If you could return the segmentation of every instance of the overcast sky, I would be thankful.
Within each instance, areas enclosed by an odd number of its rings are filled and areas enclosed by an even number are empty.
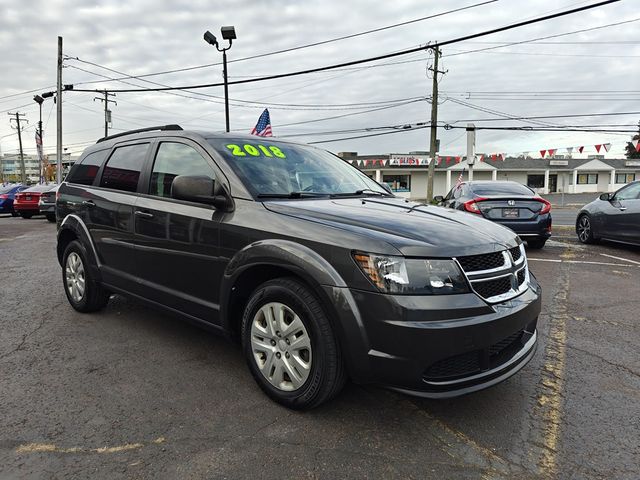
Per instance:
[[[45,1],[0,0],[0,152],[17,153],[18,138],[10,128],[8,112],[23,111],[29,123],[22,137],[26,153],[35,153],[34,130],[39,113],[32,95],[56,88],[57,35],[64,36],[64,54],[130,75],[138,75],[220,62],[222,55],[202,39],[205,29],[219,36],[219,26],[234,24],[238,37],[228,54],[230,61],[395,24],[474,4],[482,0],[398,0],[391,2],[316,0],[299,1],[237,0],[217,3],[209,0]],[[639,0],[624,0],[607,6],[445,47],[440,66],[449,72],[440,80],[439,120],[463,127],[469,120],[519,116],[541,116],[640,111],[640,21],[518,45],[500,45],[640,19]],[[294,139],[307,142],[360,135],[328,132],[426,122],[430,117],[431,81],[425,70],[433,58],[425,51],[354,67],[276,80],[230,86],[232,130],[248,134],[264,107],[269,107],[274,136],[305,134]],[[364,58],[449,39],[596,2],[564,0],[500,0],[487,5],[362,36],[262,58],[229,63],[230,81],[294,71]],[[117,93],[111,132],[169,123],[213,131],[224,130],[223,88],[216,87],[189,93]],[[611,133],[492,131],[478,132],[477,151],[513,153],[528,151],[539,157],[538,150],[585,145],[584,154],[595,154],[594,144],[612,143],[608,157],[621,157],[630,134]],[[104,134],[102,106],[93,93],[64,93],[63,140],[70,153],[77,153]],[[429,149],[429,130],[422,130],[321,144],[330,151],[355,151],[361,154],[398,153]],[[121,75],[75,59],[67,59],[62,83],[95,89],[147,88],[155,85],[139,80],[125,80],[131,84],[103,80]],[[221,82],[221,65],[182,72],[145,78],[149,81],[174,86]],[[548,119],[543,121],[560,125],[635,125],[640,119],[639,113],[629,115]],[[459,155],[466,151],[465,131],[439,129],[442,155]],[[55,152],[55,109],[51,98],[43,104],[45,151]],[[533,123],[502,119],[475,125],[513,126]],[[402,99],[419,99],[379,110],[382,103]],[[370,102],[369,106],[326,107]],[[474,53],[462,53],[490,47],[501,47]],[[627,126],[614,129],[634,130]]]

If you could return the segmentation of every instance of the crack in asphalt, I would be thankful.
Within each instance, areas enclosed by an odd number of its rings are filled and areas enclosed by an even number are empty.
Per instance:
[[[571,344],[567,343],[567,347],[573,350],[575,350],[594,357],[609,365],[620,369],[625,371],[631,375],[640,378],[640,373],[633,370],[626,366],[609,360],[596,353],[586,349],[581,348]]]

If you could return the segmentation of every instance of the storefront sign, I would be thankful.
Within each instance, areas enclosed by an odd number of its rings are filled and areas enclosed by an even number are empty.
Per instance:
[[[568,166],[568,161],[566,160],[551,160],[550,162],[550,166]]]
[[[398,166],[405,166],[410,165],[421,166],[429,164],[430,158],[424,155],[411,155],[391,154],[389,160],[389,165]]]

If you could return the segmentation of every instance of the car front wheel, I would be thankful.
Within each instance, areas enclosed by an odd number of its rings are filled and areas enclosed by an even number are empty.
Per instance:
[[[54,214],[48,214],[47,213],[46,218],[49,222],[56,222],[56,215]]]
[[[593,230],[589,215],[583,214],[585,215],[580,216],[577,222],[577,227],[576,229],[579,241],[583,243],[588,244],[595,243],[595,239],[593,234]]]
[[[330,323],[319,301],[306,285],[293,278],[282,278],[266,282],[256,289],[247,303],[242,321],[242,336],[243,350],[252,375],[264,392],[275,401],[290,408],[302,410],[313,408],[333,398],[343,387],[346,377],[339,346]]]
[[[29,212],[21,212],[20,215],[23,219],[29,219],[31,218],[33,214]]]
[[[63,263],[62,276],[65,292],[69,302],[74,309],[80,312],[86,313],[100,310],[106,306],[110,295],[99,282],[94,279],[90,271],[87,261],[87,253],[83,245],[79,241],[73,240],[66,248],[63,257]]]

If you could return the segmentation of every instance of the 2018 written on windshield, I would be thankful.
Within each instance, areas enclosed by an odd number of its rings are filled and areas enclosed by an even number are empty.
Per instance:
[[[225,146],[231,151],[232,155],[241,157],[249,155],[255,157],[263,155],[267,157],[271,157],[286,158],[286,154],[277,146],[272,146],[245,144],[241,146],[234,144],[229,144]]]

